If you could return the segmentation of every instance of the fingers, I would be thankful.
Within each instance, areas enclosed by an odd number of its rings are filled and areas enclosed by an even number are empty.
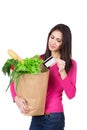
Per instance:
[[[23,99],[22,98],[22,102],[24,105],[28,105],[28,104],[27,100]]]
[[[22,99],[22,103],[21,107],[20,111],[21,109],[21,113],[25,114],[29,112],[28,102],[24,99]]]
[[[20,112],[24,114],[27,114],[29,112],[29,108],[28,105],[24,104],[23,104],[20,109]]]
[[[20,97],[16,96],[15,101],[15,102],[17,105],[21,113],[26,114],[24,113],[28,113],[29,109],[28,106],[28,102],[24,99]]]
[[[52,66],[51,67],[56,64],[58,65],[58,67],[62,66],[60,67],[65,68],[66,62],[64,60],[60,59],[55,59],[54,63],[50,65]]]
[[[17,105],[19,109],[22,114],[29,114],[29,112],[34,110],[34,108],[30,105],[28,104],[30,103],[26,102],[28,101],[23,98],[16,96],[15,101],[15,102]]]
[[[59,70],[59,72],[63,72],[61,71],[65,70],[66,62],[64,60],[60,59],[56,59],[56,62],[58,66]]]
[[[21,113],[23,114],[27,114],[29,112],[29,108],[25,106],[23,106],[20,110]]]
[[[57,61],[55,62],[61,65],[65,65],[67,63],[65,62],[66,61],[59,59],[54,60]]]

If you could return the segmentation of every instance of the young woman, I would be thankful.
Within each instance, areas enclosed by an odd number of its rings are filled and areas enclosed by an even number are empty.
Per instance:
[[[49,70],[50,70],[48,86],[45,109],[44,114],[45,115],[37,116],[33,116],[32,119],[29,130],[64,130],[65,125],[65,121],[64,110],[62,102],[62,97],[63,91],[65,92],[66,96],[70,99],[74,98],[74,97],[76,93],[76,80],[77,66],[76,61],[72,59],[72,55],[71,52],[72,48],[71,44],[72,40],[72,37],[70,29],[67,25],[63,24],[58,24],[51,29],[48,35],[47,43],[47,47],[45,52],[42,56],[41,54],[41,58],[45,60],[46,59],[52,55],[55,59],[55,64],[51,66],[50,66]],[[14,85],[12,82],[10,89],[11,87],[11,92],[13,99],[19,108],[22,113],[26,113],[30,110],[29,109],[25,100],[18,97],[17,97],[14,89]]]

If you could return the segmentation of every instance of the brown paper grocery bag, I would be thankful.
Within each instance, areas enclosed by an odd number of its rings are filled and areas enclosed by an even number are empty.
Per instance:
[[[30,110],[28,114],[26,114],[32,116],[39,115],[43,115],[44,113],[45,104],[46,96],[47,89],[48,83],[49,73],[49,69],[48,71],[39,73],[39,74],[34,75],[32,74],[25,74],[21,76],[19,82],[18,81],[18,86],[16,92],[18,96],[22,97],[27,100]]]

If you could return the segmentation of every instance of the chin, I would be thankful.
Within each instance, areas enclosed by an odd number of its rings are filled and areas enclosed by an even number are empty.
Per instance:
[[[54,51],[55,52],[59,50],[55,48],[56,49],[52,48],[49,48],[50,51]]]

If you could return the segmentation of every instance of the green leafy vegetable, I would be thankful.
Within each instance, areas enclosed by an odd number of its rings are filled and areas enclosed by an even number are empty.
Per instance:
[[[8,59],[5,63],[2,68],[2,70],[5,75],[7,74],[10,78],[9,84],[6,90],[7,91],[11,83],[11,82],[15,80],[16,82],[16,86],[17,86],[20,76],[23,74],[29,73],[30,74],[37,74],[41,72],[41,67],[40,66],[43,62],[43,60],[38,58],[40,57],[37,55],[36,55],[32,58],[25,58],[23,62],[16,60],[12,59]]]
[[[8,59],[5,63],[3,67],[2,68],[3,73],[6,75],[6,73],[9,77],[10,76],[11,70],[15,69],[14,68],[14,66],[15,68],[18,62],[17,60],[12,59]]]

